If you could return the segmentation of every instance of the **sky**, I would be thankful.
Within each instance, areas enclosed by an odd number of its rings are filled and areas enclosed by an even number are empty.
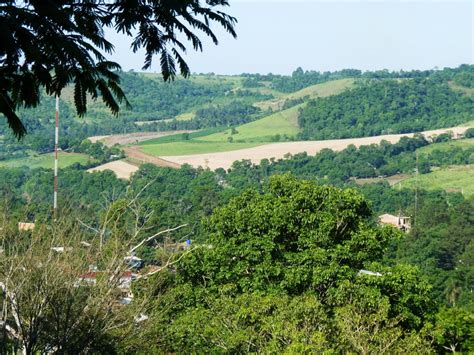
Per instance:
[[[347,68],[366,70],[388,69],[393,70],[428,69],[458,66],[463,63],[474,64],[474,0],[427,1],[415,1],[405,0],[395,1],[375,0],[367,1],[343,0],[229,0],[231,5],[225,11],[239,20],[236,29],[239,38],[235,39],[215,26],[220,43],[216,47],[209,41],[204,41],[204,52],[194,52],[190,46],[186,58],[192,72],[224,74],[259,73],[289,74],[298,67],[308,70],[331,71]],[[143,64],[144,52],[132,53],[129,46],[130,40],[109,31],[109,35],[117,50],[111,58],[121,64],[123,69],[140,71]],[[151,72],[159,72],[159,58],[155,59]]]

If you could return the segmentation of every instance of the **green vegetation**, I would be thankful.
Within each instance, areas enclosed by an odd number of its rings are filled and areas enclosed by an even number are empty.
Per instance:
[[[234,26],[238,20],[224,12],[223,7],[230,5],[226,0],[218,0],[203,4],[196,0],[184,3],[173,1],[165,5],[156,2],[107,4],[100,2],[58,3],[51,3],[46,12],[41,4],[33,2],[9,2],[2,10],[3,32],[9,37],[0,44],[2,59],[9,65],[3,65],[0,74],[0,112],[5,118],[14,135],[20,138],[26,134],[26,128],[16,112],[19,107],[37,107],[40,103],[43,88],[51,96],[60,97],[63,90],[70,85],[74,85],[74,108],[80,117],[87,112],[87,102],[100,97],[113,114],[118,114],[122,102],[129,106],[121,86],[120,65],[109,60],[105,55],[113,53],[114,47],[109,40],[106,28],[133,38],[133,52],[143,49],[145,53],[143,70],[150,69],[154,56],[159,57],[159,66],[163,81],[173,80],[178,72],[186,78],[191,72],[183,56],[188,45],[195,50],[202,50],[201,37],[209,37],[216,45],[219,41],[213,31],[215,25],[221,26],[231,36],[236,37]],[[186,34],[185,38],[176,41],[177,32]]]
[[[442,352],[445,347],[452,347],[458,351],[472,351],[474,299],[470,289],[472,277],[472,218],[474,199],[466,195],[419,189],[416,204],[413,188],[394,189],[386,184],[372,184],[344,189],[319,184],[324,181],[342,185],[352,184],[350,176],[378,173],[388,165],[395,170],[414,169],[416,150],[429,145],[422,137],[404,139],[399,143],[348,149],[338,153],[327,150],[313,157],[300,155],[279,161],[264,161],[258,166],[245,161],[238,162],[227,172],[220,169],[215,172],[186,166],[179,169],[164,169],[144,164],[129,182],[118,179],[110,172],[90,174],[76,168],[64,168],[60,182],[60,215],[77,226],[77,218],[92,228],[79,227],[78,240],[98,241],[94,228],[101,231],[106,220],[107,241],[122,240],[125,244],[135,233],[137,210],[148,217],[139,220],[139,238],[144,239],[162,229],[185,224],[183,228],[154,243],[146,243],[135,252],[149,266],[172,265],[151,277],[134,283],[134,300],[127,310],[146,305],[147,322],[134,324],[133,334],[119,326],[107,336],[117,340],[106,343],[123,352],[213,352],[223,347],[237,351],[269,352],[327,350],[347,352],[363,349],[377,352],[386,347],[394,351]],[[17,236],[15,226],[18,220],[36,221],[38,226],[50,220],[51,177],[42,170],[23,168],[0,169],[0,192],[10,227],[2,231]],[[404,236],[391,228],[380,228],[373,223],[379,214],[401,212],[412,217],[412,231]],[[192,238],[191,248],[186,251],[173,253],[158,246],[169,238],[178,241]],[[469,150],[444,150],[446,164],[451,159],[464,159]],[[313,181],[303,181],[281,173],[289,170]],[[103,201],[111,201],[111,210],[103,211]],[[432,154],[425,154],[423,159],[432,165]]]
[[[220,132],[223,128],[212,128],[189,133],[181,133],[152,139],[144,141],[137,143],[137,145],[152,145],[166,143],[179,142],[186,141],[197,138]]]
[[[260,145],[256,143],[213,142],[195,140],[191,141],[182,141],[171,143],[150,144],[142,145],[141,151],[156,156],[172,156],[185,155],[232,151],[242,149],[254,147]]]
[[[0,167],[8,167],[6,168],[19,167],[24,166],[32,169],[37,168],[54,169],[54,153],[47,153],[45,154],[33,154],[30,156],[23,158],[7,160],[0,161]],[[73,164],[89,165],[96,160],[91,160],[89,156],[85,154],[77,153],[59,152],[59,168],[64,168]]]
[[[148,73],[120,72],[121,84],[134,109],[122,108],[120,117],[113,117],[101,102],[89,102],[86,117],[78,118],[74,108],[74,97],[72,88],[65,89],[60,102],[61,112],[60,143],[63,150],[74,149],[89,136],[142,131],[171,130],[192,130],[216,127],[229,130],[233,127],[240,133],[232,136],[232,142],[269,142],[281,140],[317,138],[345,137],[401,131],[408,132],[444,126],[452,126],[458,122],[472,120],[472,100],[462,91],[457,93],[449,89],[454,86],[468,90],[472,90],[455,82],[454,77],[470,72],[471,66],[462,66],[455,69],[445,69],[439,71],[391,73],[387,72],[369,72],[358,75],[354,70],[335,74],[308,72],[303,75],[283,76],[262,76],[256,75],[234,76],[196,75],[187,80],[181,79],[165,84],[161,75]],[[54,101],[53,97],[43,96],[41,103],[35,110],[21,109],[19,113],[29,133],[24,141],[18,143],[5,123],[0,123],[0,159],[26,156],[26,151],[51,152],[53,147]],[[230,141],[227,135],[221,134],[201,140],[224,142]],[[297,86],[298,90],[276,90],[285,81]],[[248,88],[244,83],[250,79],[259,84]],[[301,107],[304,111],[300,117],[297,107]],[[389,79],[408,78],[399,82]],[[346,77],[349,72],[354,73],[353,77]],[[256,124],[247,126],[252,120]],[[398,89],[404,95],[398,96]],[[309,99],[316,99],[308,105]],[[339,111],[347,113],[339,116]]]
[[[474,351],[474,295],[472,291],[474,263],[474,150],[473,137],[454,141],[447,134],[438,137],[434,144],[419,135],[390,144],[351,147],[339,152],[326,149],[311,157],[304,153],[254,164],[245,160],[235,162],[229,170],[195,169],[187,165],[178,169],[160,168],[144,163],[128,182],[107,171],[90,174],[76,163],[62,169],[59,184],[59,219],[53,223],[51,213],[51,172],[26,159],[28,166],[0,167],[0,237],[3,250],[0,268],[0,284],[18,293],[13,297],[2,292],[1,311],[10,330],[0,332],[0,353],[31,337],[36,353],[53,344],[59,352],[81,353],[86,342],[91,353],[313,353],[444,353],[448,350],[467,353]],[[284,110],[256,119],[261,112],[251,112],[252,101],[281,84],[286,91],[313,90],[312,80],[325,80],[328,87],[331,76],[303,72],[290,77],[252,76],[224,78],[201,74],[192,85],[230,85],[232,94],[225,94],[212,104],[196,96],[196,106],[188,105],[197,114],[189,121],[172,120],[162,125],[196,125],[198,116],[214,128],[141,142],[139,148],[157,155],[189,154],[250,147],[270,141],[289,140],[300,131],[296,123],[299,111],[310,107],[301,96],[286,101]],[[421,122],[435,125],[450,102],[454,111],[468,108],[466,97],[444,89],[463,68],[430,72],[352,74],[361,79],[377,78],[334,97],[344,103],[343,108],[355,113],[360,102],[354,101],[351,109],[346,94],[365,88],[371,112],[381,112],[395,102],[394,112],[415,128]],[[65,139],[73,152],[107,162],[121,151],[78,139],[101,120],[99,116],[80,126],[65,105]],[[131,281],[133,296],[130,304],[117,307],[122,293],[108,283],[122,275],[124,253],[128,255],[133,242],[145,241],[132,251],[145,264],[138,278]],[[31,147],[48,147],[50,135],[40,136],[41,129],[48,131],[53,121],[45,115],[25,149],[16,150],[8,134],[3,137],[2,154],[31,154]],[[405,234],[393,228],[378,226],[377,217],[383,213],[400,214],[411,217],[411,229]],[[411,177],[394,188],[384,181],[358,186],[354,178],[392,178],[402,173]],[[415,102],[438,120],[416,120],[406,104]],[[96,267],[101,275],[112,273],[113,277],[98,277],[94,287],[81,275]],[[236,112],[247,112],[254,121],[238,126],[233,124]],[[412,96],[396,98],[391,89],[406,86]],[[35,231],[17,231],[19,222],[36,222]],[[51,244],[74,247],[64,253],[51,253]],[[387,102],[383,101],[375,88],[387,88]],[[148,73],[141,77],[159,83],[161,78]],[[418,101],[426,88],[435,97]],[[15,306],[28,310],[15,319]],[[419,171],[416,193],[413,184],[415,168]],[[188,240],[192,243],[185,247],[172,244]],[[407,78],[394,83],[386,78]],[[183,227],[160,234],[169,227]],[[47,115],[47,106],[37,112]],[[435,87],[423,81],[428,77]],[[73,129],[84,129],[75,136]],[[67,310],[72,317],[61,317]]]
[[[450,140],[448,142],[444,142],[436,144],[432,144],[425,147],[419,149],[418,151],[420,155],[429,154],[433,153],[434,150],[444,151],[453,149],[454,148],[460,148],[464,150],[474,147],[474,138],[468,138],[464,139]]]
[[[439,189],[451,192],[461,192],[467,196],[471,196],[474,195],[474,165],[467,165],[465,166],[454,166],[437,170],[432,172],[407,179],[400,182],[401,186],[412,189],[416,187],[428,190]]]
[[[221,152],[243,149],[257,146],[267,142],[286,140],[290,139],[296,135],[299,130],[296,125],[297,115],[302,106],[298,105],[289,109],[273,114],[253,122],[236,127],[233,132],[232,128],[221,132],[215,133],[211,130],[206,130],[193,133],[186,135],[181,134],[145,141],[139,144],[144,152],[157,156],[166,156],[196,154],[204,153]],[[223,129],[218,127],[217,132]],[[229,142],[229,138],[232,138],[232,142]]]
[[[248,191],[217,211],[205,222],[212,248],[202,247],[184,255],[175,275],[160,279],[159,295],[154,306],[157,310],[145,331],[148,338],[157,340],[156,348],[168,352],[218,352],[223,348],[230,352],[299,352],[335,351],[346,352],[360,348],[376,352],[386,349],[395,351],[428,350],[429,346],[423,335],[415,335],[424,325],[432,309],[428,284],[423,281],[415,268],[405,265],[386,267],[373,263],[381,258],[389,242],[399,237],[398,232],[390,228],[374,228],[368,223],[369,207],[362,195],[352,190],[342,190],[305,181],[299,181],[287,175],[271,178],[263,194],[256,191]],[[382,277],[358,274],[364,266],[381,273]],[[130,340],[134,352],[145,348],[140,342]]]
[[[360,70],[347,69],[339,71],[322,73],[314,71],[305,71],[301,68],[297,68],[289,77],[271,74],[265,75],[256,74],[254,75],[245,75],[246,77],[242,85],[247,88],[259,88],[263,86],[268,86],[275,90],[286,93],[293,93],[316,84],[319,84],[335,80],[359,77],[362,74]]]
[[[299,131],[297,123],[298,112],[304,105],[298,105],[289,109],[275,113],[253,122],[236,127],[238,133],[232,136],[235,142],[249,142],[261,143],[274,141],[277,135],[281,136],[282,140],[286,136],[287,138],[294,137]],[[220,142],[228,141],[227,140],[230,134],[230,130],[199,138],[199,140],[205,141]]]
[[[299,116],[299,124],[302,130],[299,138],[306,139],[328,139],[373,136],[382,134],[418,132],[429,129],[451,127],[472,120],[474,109],[474,98],[457,93],[450,89],[448,84],[430,79],[412,79],[400,81],[391,80],[379,81],[371,81],[362,83],[356,88],[338,95],[310,102]]]
[[[291,100],[303,98],[307,97],[314,98],[331,96],[339,94],[343,92],[347,89],[352,87],[354,83],[354,79],[351,78],[343,79],[329,81],[321,84],[318,84],[304,88],[296,92],[288,94],[285,99]]]
[[[354,79],[341,79],[330,81],[320,84],[316,84],[302,89],[293,93],[282,95],[280,94],[277,99],[258,102],[255,105],[265,110],[269,109],[279,109],[289,103],[329,96],[339,94],[352,87],[354,83]],[[259,88],[260,91],[263,90]]]

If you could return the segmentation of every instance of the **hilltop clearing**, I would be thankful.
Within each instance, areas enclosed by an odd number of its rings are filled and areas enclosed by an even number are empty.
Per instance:
[[[255,103],[254,105],[264,110],[272,109],[274,111],[278,111],[282,110],[287,102],[305,99],[312,99],[334,95],[341,93],[354,85],[355,80],[351,78],[335,80],[320,84],[316,84],[297,91],[293,93],[280,95],[275,99],[268,100]]]

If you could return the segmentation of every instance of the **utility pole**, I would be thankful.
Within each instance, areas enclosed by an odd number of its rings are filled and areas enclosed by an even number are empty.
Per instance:
[[[54,181],[53,204],[53,217],[56,221],[58,212],[57,211],[57,206],[58,184],[58,160],[59,138],[59,96],[56,96],[56,102],[55,125],[55,149],[54,172]]]
[[[418,188],[419,180],[418,182],[419,176],[419,155],[417,150],[416,152],[416,165],[415,174],[416,172],[415,181],[415,203],[414,220],[413,222],[414,226],[415,226],[417,222],[416,217],[417,219],[418,203]]]

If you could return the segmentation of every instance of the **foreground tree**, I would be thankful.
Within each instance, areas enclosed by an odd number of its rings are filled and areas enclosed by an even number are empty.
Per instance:
[[[9,125],[17,137],[21,137],[27,132],[16,112],[18,107],[36,107],[40,101],[41,87],[50,95],[61,95],[62,90],[69,84],[74,84],[74,100],[78,115],[86,113],[88,95],[95,99],[100,96],[113,113],[118,114],[120,101],[129,104],[119,85],[120,79],[116,72],[121,65],[107,60],[105,55],[113,52],[115,46],[104,36],[104,28],[112,28],[117,32],[133,37],[132,50],[145,49],[146,53],[143,69],[151,68],[153,56],[158,55],[164,80],[173,79],[179,69],[183,76],[189,76],[190,70],[182,55],[186,50],[185,40],[189,42],[194,50],[202,50],[202,43],[197,33],[202,33],[217,44],[218,40],[211,27],[211,22],[220,25],[235,38],[235,18],[221,11],[221,7],[228,6],[228,0],[141,0],[137,1],[65,0],[0,0],[0,29],[2,36],[0,43],[0,113],[6,117]]]
[[[364,198],[353,189],[343,190],[328,186],[322,186],[285,175],[272,177],[264,193],[249,191],[229,203],[226,207],[216,210],[206,223],[210,235],[209,244],[184,257],[177,267],[175,274],[161,275],[150,284],[155,293],[155,311],[145,332],[135,339],[129,339],[129,349],[138,350],[145,339],[154,339],[154,345],[162,351],[209,352],[223,351],[234,352],[301,352],[332,351],[369,353],[425,350],[430,346],[422,333],[432,311],[429,286],[412,266],[385,267],[378,263],[390,241],[401,236],[394,228],[378,228],[370,222],[370,208]]]
[[[0,262],[0,353],[13,353],[20,352],[25,354],[48,353],[114,353],[118,342],[140,330],[140,323],[148,318],[144,314],[149,298],[142,291],[138,300],[134,298],[134,280],[148,277],[148,273],[156,274],[173,264],[173,259],[165,260],[160,268],[139,273],[131,264],[132,257],[136,251],[159,236],[182,227],[152,233],[148,224],[149,216],[135,198],[129,201],[118,200],[104,211],[99,229],[92,227],[79,220],[61,219],[52,225],[38,224],[33,231],[19,232],[7,224],[0,223],[0,243],[2,247]]]

